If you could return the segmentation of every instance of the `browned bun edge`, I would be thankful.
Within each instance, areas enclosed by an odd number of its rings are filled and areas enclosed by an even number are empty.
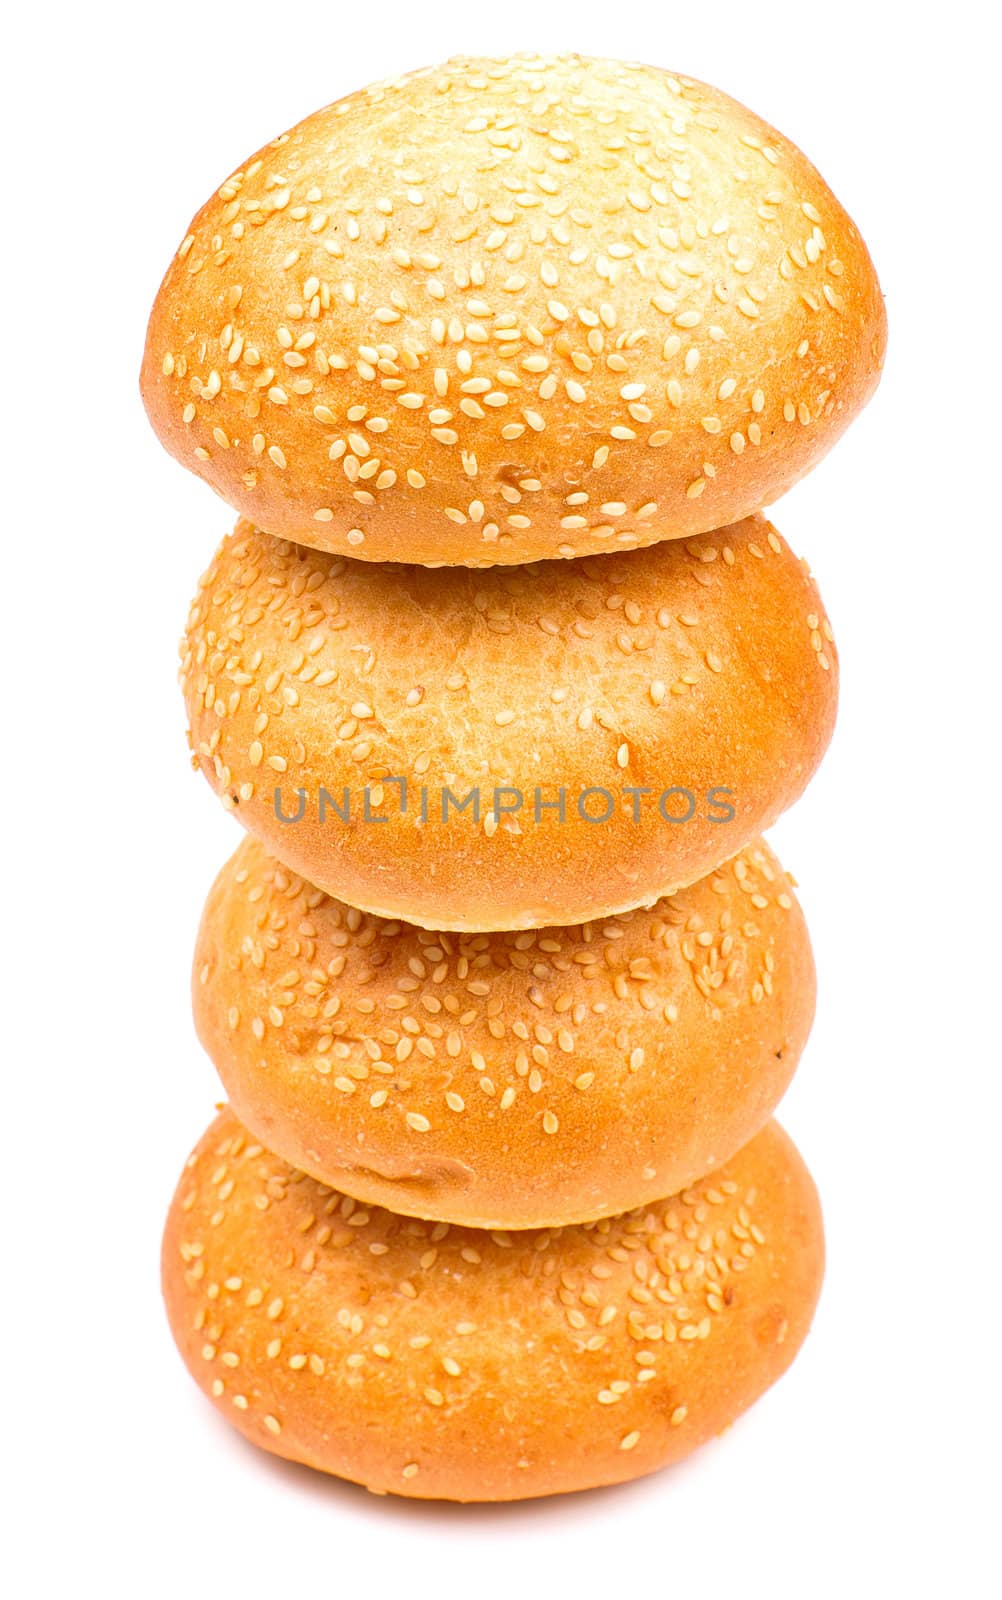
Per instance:
[[[248,837],[219,874],[206,903],[194,955],[192,992],[196,1027],[240,1119],[267,1146],[315,1177],[371,1205],[472,1226],[518,1228],[559,1225],[620,1212],[682,1188],[731,1157],[764,1124],[792,1077],[814,1016],[815,976],[807,929],[788,876],[762,839],[704,879],[649,909],[577,926],[492,934],[443,934],[375,917],[333,900],[285,868]]]
[[[821,597],[808,570],[763,517],[700,537],[627,553],[478,573],[354,562],[273,539],[242,522],[224,542],[199,587],[183,644],[181,672],[195,761],[226,806],[290,868],[339,899],[370,912],[435,928],[480,931],[577,923],[649,904],[713,870],[771,824],[807,785],[831,737],[837,700],[837,659]]]
[[[221,1112],[185,1166],[167,1221],[163,1251],[163,1288],[172,1331],[190,1372],[221,1413],[251,1441],[274,1453],[387,1493],[458,1500],[511,1500],[620,1482],[676,1461],[727,1426],[788,1368],[809,1327],[823,1274],[823,1228],[814,1184],[789,1138],[772,1122],[717,1174],[670,1200],[589,1225],[508,1235],[451,1227],[363,1207],[302,1175],[253,1141],[229,1110]]]
[[[150,320],[140,385],[150,419],[166,448],[247,517],[276,535],[357,558],[481,567],[634,548],[723,526],[773,502],[825,455],[874,391],[883,361],[887,325],[877,275],[857,228],[803,152],[753,113],[712,87],[650,66],[568,57],[457,60],[364,90],[309,116],[234,172],[195,216],[162,283]]]

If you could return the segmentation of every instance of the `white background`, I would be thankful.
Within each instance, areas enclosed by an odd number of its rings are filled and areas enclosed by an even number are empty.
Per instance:
[[[999,1248],[998,837],[999,429],[997,86],[973,7],[733,3],[358,3],[170,2],[161,6],[23,4],[9,56],[2,166],[3,287],[2,640],[5,657],[5,1121],[3,1450],[20,1508],[0,1559],[17,1568],[17,1595],[334,1596],[678,1594],[706,1599],[992,1590],[989,1520],[998,1486]],[[261,1455],[228,1432],[190,1382],[174,1352],[158,1300],[159,1231],[173,1183],[219,1092],[188,1017],[188,961],[202,897],[239,832],[187,767],[175,648],[194,583],[228,524],[228,511],[160,450],[141,413],[136,381],[149,303],[191,213],[236,164],[279,130],[362,83],[459,52],[567,48],[643,59],[718,83],[797,140],[851,210],[869,243],[887,294],[891,350],[879,395],[827,461],[775,510],[777,524],[814,565],[842,648],[840,729],[819,777],[773,838],[801,882],[822,981],[816,1032],[782,1113],[814,1170],[826,1209],[830,1269],[814,1332],[790,1375],[737,1426],[687,1465],[631,1487],[509,1508],[432,1507],[381,1499]]]

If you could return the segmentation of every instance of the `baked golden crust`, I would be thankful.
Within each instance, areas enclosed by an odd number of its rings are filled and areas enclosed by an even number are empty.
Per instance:
[[[478,1227],[513,1229],[565,1224],[617,1213],[679,1190],[728,1159],[762,1127],[786,1088],[809,1032],[816,993],[807,928],[785,872],[762,839],[672,900],[599,923],[521,933],[450,936],[367,915],[326,897],[247,839],[220,873],[207,900],[193,963],[195,1025],[242,1123],[279,1155],[343,1192],[395,1211]]]
[[[822,1225],[814,1185],[788,1137],[772,1122],[718,1173],[682,1195],[642,1210],[578,1227],[508,1235],[467,1230],[363,1208],[297,1172],[255,1143],[227,1108],[213,1123],[187,1164],[168,1217],[163,1250],[163,1288],[173,1334],[191,1374],[229,1422],[264,1449],[383,1491],[424,1498],[507,1500],[580,1489],[634,1478],[679,1459],[730,1424],[788,1367],[807,1332],[824,1271]]]
[[[819,593],[809,574],[766,521],[758,517],[693,541],[669,542],[640,551],[480,573],[355,562],[272,539],[243,523],[223,542],[193,604],[182,655],[182,678],[196,763],[241,822],[294,870],[348,904],[429,927],[489,930],[579,922],[648,904],[707,873],[767,827],[802,792],[828,744],[836,713],[837,661]],[[494,809],[497,789],[520,791],[519,812]],[[459,814],[443,794],[480,803]]]
[[[877,277],[858,230],[801,151],[745,108],[710,86],[637,64],[565,56],[459,60],[361,91],[309,117],[232,174],[194,219],[157,295],[149,326],[141,386],[151,421],[167,449],[258,525],[292,540],[366,559],[481,566],[639,546],[720,527],[772,502],[825,455],[877,385],[887,332]]]

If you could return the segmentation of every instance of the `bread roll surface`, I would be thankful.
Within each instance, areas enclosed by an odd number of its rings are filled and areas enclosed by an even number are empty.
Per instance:
[[[370,916],[325,897],[247,839],[217,877],[204,911],[192,970],[195,1025],[241,1121],[272,1150],[337,1189],[394,1211],[480,1227],[517,1228],[559,1225],[617,1213],[675,1192],[725,1161],[762,1127],[792,1077],[813,1018],[815,980],[807,929],[786,873],[762,839],[673,899],[599,923],[521,933],[448,935]]]
[[[829,742],[836,709],[836,656],[818,590],[806,569],[764,519],[755,518],[698,539],[566,563],[476,572],[361,563],[278,541],[241,523],[217,553],[193,603],[181,661],[195,762],[240,821],[298,873],[350,905],[432,927],[487,931],[580,922],[652,902],[710,871],[769,825],[802,792]]]
[[[193,220],[167,273],[151,315],[142,375],[144,402],[164,446],[257,525],[296,541],[366,559],[483,566],[641,546],[722,526],[772,502],[825,454],[874,390],[883,358],[886,322],[876,274],[857,229],[814,168],[791,142],[718,89],[648,66],[566,56],[457,60],[358,92],[308,117],[232,173]]]
[[[452,1227],[365,1208],[300,1174],[252,1140],[227,1108],[213,1123],[187,1164],[168,1217],[163,1247],[163,1287],[173,1335],[192,1375],[224,1416],[250,1440],[273,1453],[367,1485],[372,1490],[424,1498],[508,1500],[586,1488],[641,1476],[682,1457],[733,1422],[790,1364],[808,1330],[823,1272],[823,1228],[813,1183],[789,1138],[772,1122],[716,1175],[673,1199],[590,1225],[509,1235]]]

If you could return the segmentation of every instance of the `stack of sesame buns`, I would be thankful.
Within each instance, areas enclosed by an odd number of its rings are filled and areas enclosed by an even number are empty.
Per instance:
[[[794,1147],[770,1118],[797,1065],[812,1021],[816,982],[807,930],[789,878],[760,835],[806,788],[834,729],[838,668],[831,630],[813,577],[761,512],[828,451],[876,386],[886,337],[875,270],[853,223],[797,148],[718,90],[652,68],[576,57],[456,60],[350,96],[280,136],[227,180],[194,219],[156,297],[143,364],[143,398],[160,439],[240,513],[197,590],[181,652],[193,762],[248,833],[208,894],[192,968],[196,1027],[231,1100],[189,1158],[166,1223],[162,1278],[170,1323],[187,1366],[226,1417],[261,1447],[385,1492],[428,1498],[506,1500],[620,1482],[676,1460],[724,1428],[788,1367],[809,1327],[824,1267],[818,1197]]]

